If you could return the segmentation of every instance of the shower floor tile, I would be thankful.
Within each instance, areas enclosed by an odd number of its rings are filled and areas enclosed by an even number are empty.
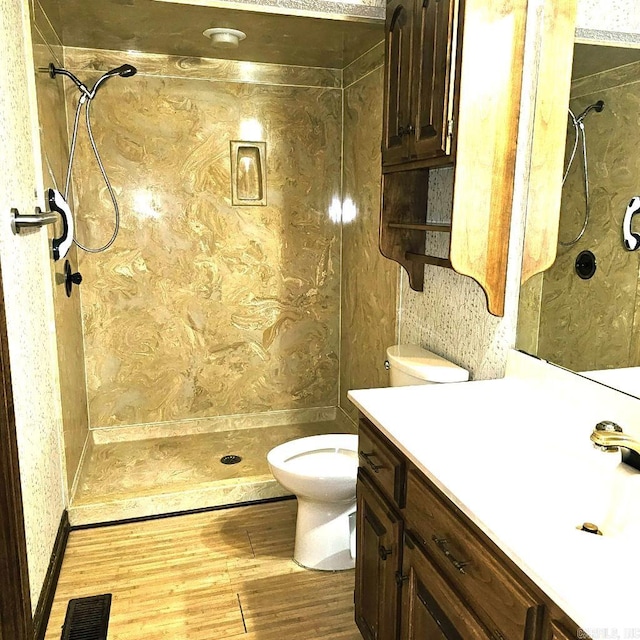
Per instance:
[[[177,436],[94,445],[83,466],[77,488],[69,510],[71,525],[78,525],[147,516],[262,499],[287,495],[286,491],[273,479],[265,457],[270,449],[289,440],[310,435],[354,430],[348,421],[339,418],[331,421]],[[242,457],[242,461],[232,465],[221,464],[220,457],[234,453]]]

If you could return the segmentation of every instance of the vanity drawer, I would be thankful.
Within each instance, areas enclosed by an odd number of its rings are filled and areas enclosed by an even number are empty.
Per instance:
[[[487,548],[468,525],[450,511],[456,508],[434,487],[419,477],[413,468],[408,474],[405,521],[407,527],[434,559],[452,583],[496,637],[511,640],[519,640],[539,637],[542,613],[542,606],[495,556],[495,551]]]
[[[404,486],[405,466],[404,459],[391,443],[386,440],[366,419],[361,418],[359,422],[359,444],[358,449],[360,466],[365,469],[374,482],[383,493],[399,507],[404,507]]]

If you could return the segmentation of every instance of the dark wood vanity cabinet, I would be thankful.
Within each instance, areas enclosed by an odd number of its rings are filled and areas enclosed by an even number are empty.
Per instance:
[[[355,608],[356,622],[365,640],[563,640],[578,637],[578,628],[555,603],[551,600],[417,468],[365,418],[361,417],[359,427],[359,467],[357,489],[358,506]]]
[[[397,639],[397,618],[399,587],[397,581],[397,575],[400,570],[400,565],[402,538],[402,521],[400,517],[373,485],[364,472],[359,471],[357,488],[357,543],[359,561],[356,567],[355,599],[356,603],[356,622],[365,640]]]
[[[429,557],[421,551],[417,542],[408,534],[404,538],[402,575],[399,580],[402,584],[401,633],[400,637],[407,640],[491,640],[492,636],[487,631],[471,610],[466,606]]]
[[[391,0],[387,6],[386,31],[385,92],[382,155],[384,172],[450,163],[453,149],[455,86],[455,70],[457,35],[458,0]]]

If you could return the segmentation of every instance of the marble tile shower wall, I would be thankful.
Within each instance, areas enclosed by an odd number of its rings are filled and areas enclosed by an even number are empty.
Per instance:
[[[639,137],[637,133],[637,107],[640,101],[640,62],[577,81],[572,87],[571,108],[577,113],[598,100],[605,100],[605,109],[600,113],[593,113],[584,121],[588,150],[591,211],[588,225],[582,238],[572,247],[559,246],[556,262],[544,275],[542,288],[538,353],[543,358],[559,362],[572,369],[581,370],[640,365],[640,343],[637,338],[640,321],[640,280],[637,254],[624,250],[621,239],[622,220],[630,197],[637,195],[637,177],[640,166]],[[584,187],[581,163],[576,160],[563,191],[559,238],[566,242],[577,236],[584,221]],[[577,256],[582,250],[591,250],[596,256],[598,268],[592,280],[582,280],[575,274],[574,263]]]
[[[67,487],[71,490],[80,464],[83,450],[89,433],[85,387],[85,372],[83,338],[80,320],[80,300],[78,295],[66,297],[64,283],[64,260],[51,264],[59,370],[63,373],[60,377],[60,389],[63,420],[65,459]],[[40,4],[35,2],[32,14],[32,34],[42,162],[42,170],[45,188],[54,187],[63,192],[68,159],[67,135],[65,109],[65,83],[62,78],[52,79],[44,71],[52,61],[57,66],[63,66],[63,48],[58,37]],[[75,270],[78,261],[75,245],[67,256]],[[56,225],[55,234],[61,236],[61,225]]]
[[[381,168],[380,146],[382,114],[384,48],[381,44],[344,70],[344,169],[343,202],[353,202],[353,208],[345,207],[346,216],[343,224],[340,395],[340,406],[352,419],[357,420],[357,410],[346,397],[347,391],[353,389],[387,386],[389,377],[384,367],[386,347],[396,343],[396,316],[398,279],[398,264],[382,257],[378,248],[378,224],[380,208],[380,190]],[[348,211],[355,211],[355,216],[351,221]]]
[[[78,76],[89,79],[118,64],[130,61],[141,71],[133,78],[109,80],[92,107],[95,138],[120,201],[121,227],[117,242],[106,254],[81,256],[82,300],[90,425],[94,428],[337,405],[340,281],[340,227],[327,214],[333,198],[341,194],[342,97],[340,72],[252,64],[66,49],[64,64]],[[80,239],[91,247],[109,239],[114,224],[111,203],[84,139],[79,143],[75,168],[76,210]],[[267,207],[237,207],[231,206],[229,149],[231,140],[265,140],[267,144]]]

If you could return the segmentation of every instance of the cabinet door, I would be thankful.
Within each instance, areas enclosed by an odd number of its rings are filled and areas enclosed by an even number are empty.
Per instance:
[[[402,598],[401,627],[400,640],[491,640],[492,636],[471,610],[468,609],[428,557],[419,548],[417,544],[410,536],[405,534],[405,542],[403,550],[403,573],[399,580],[403,583]]]
[[[382,154],[383,165],[396,164],[409,158],[409,128],[411,124],[411,99],[410,90],[413,11],[412,0],[392,0],[387,4],[385,31],[385,81]]]
[[[589,637],[587,633],[581,630],[577,630],[572,633],[565,629],[561,624],[556,622],[551,622],[551,640],[571,640],[577,638],[587,638]]]
[[[401,536],[402,522],[395,514],[362,471],[360,469],[357,486],[357,526],[355,608],[356,622],[365,640],[393,640],[397,639],[398,615],[398,600],[399,588],[396,582],[396,574],[400,567]]]
[[[413,87],[412,102],[412,112],[413,116],[410,152],[413,159],[417,160],[451,155],[452,150],[455,71],[457,45],[458,0],[416,0],[414,24],[413,66],[411,83]]]

